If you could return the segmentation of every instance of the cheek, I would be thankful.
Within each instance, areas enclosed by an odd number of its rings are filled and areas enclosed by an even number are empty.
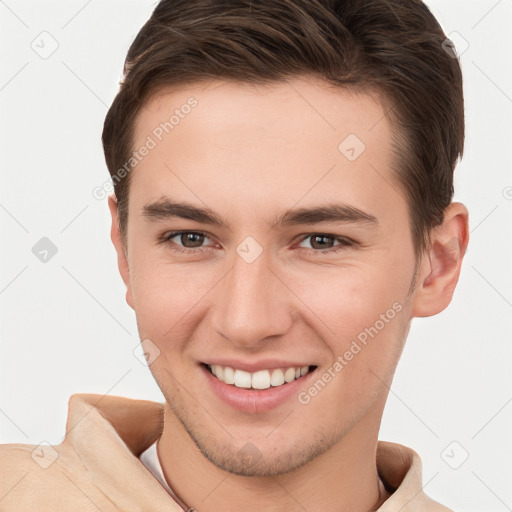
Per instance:
[[[289,275],[287,281],[293,284],[293,290],[305,306],[301,308],[314,324],[320,328],[326,339],[333,340],[332,347],[338,352],[344,352],[346,342],[373,325],[384,315],[384,320],[390,319],[395,323],[396,309],[402,309],[406,300],[413,269],[410,270],[410,277],[403,264],[399,265],[382,257],[378,262],[336,267],[318,267],[307,273]],[[402,267],[399,271],[398,266]]]
[[[145,333],[147,338],[153,336],[161,342],[168,338],[176,338],[178,333],[183,330],[189,319],[194,313],[194,306],[198,304],[211,286],[202,278],[204,273],[198,271],[190,266],[182,266],[166,262],[147,255],[139,254],[134,259],[135,265],[131,277],[132,290],[136,315],[141,336]]]
[[[309,323],[322,338],[328,349],[330,360],[325,360],[326,370],[320,376],[326,373],[325,379],[329,381],[324,399],[347,410],[337,410],[337,415],[356,411],[368,404],[383,385],[380,379],[386,380],[395,367],[404,344],[410,319],[409,310],[410,306],[407,294],[410,282],[409,276],[402,268],[399,272],[396,263],[382,258],[378,265],[368,265],[363,268],[327,269],[297,281],[301,286],[297,293],[308,307]],[[326,414],[320,408],[317,414]]]
[[[302,402],[309,400],[309,415],[326,424],[350,425],[357,421],[383,393],[387,395],[391,380],[405,342],[408,328],[408,304],[396,302],[389,308],[383,310],[383,318],[370,312],[354,312],[353,316],[347,318],[344,324],[340,321],[340,328],[329,341],[333,359],[327,363],[327,367],[321,369],[316,382],[301,396]]]

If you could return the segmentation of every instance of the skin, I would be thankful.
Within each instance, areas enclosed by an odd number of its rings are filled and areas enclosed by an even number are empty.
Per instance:
[[[263,86],[222,82],[198,83],[183,89],[167,89],[152,97],[136,119],[134,147],[139,147],[159,124],[192,95],[199,103],[136,167],[132,173],[126,248],[121,240],[115,196],[108,197],[112,221],[111,237],[118,255],[118,266],[127,289],[126,300],[135,311],[141,340],[150,339],[161,353],[149,367],[165,397],[165,427],[157,449],[165,475],[176,494],[188,505],[202,512],[308,510],[375,511],[388,497],[377,472],[376,457],[378,432],[387,395],[413,317],[434,315],[445,309],[451,300],[468,240],[468,215],[465,206],[454,202],[447,208],[444,223],[432,232],[432,245],[417,262],[412,241],[406,200],[392,172],[391,129],[383,104],[374,96],[330,88],[321,80],[299,78]],[[221,401],[206,384],[198,363],[219,356],[249,360],[274,357],[318,366],[319,375],[327,371],[361,331],[373,325],[397,302],[402,308],[307,405],[299,402],[295,396],[265,414],[240,412]],[[289,208],[320,206],[331,202],[348,204],[374,216],[378,223],[332,222],[269,229],[273,218]],[[230,230],[182,218],[152,219],[142,215],[142,207],[164,197],[212,210],[230,224]],[[356,134],[367,148],[355,161],[349,161],[337,148],[349,133]],[[237,247],[249,235],[262,247],[262,254],[250,264],[236,252]],[[205,233],[199,240],[176,236],[166,243],[158,243],[162,236],[180,230]],[[198,252],[185,254],[171,250],[185,246]],[[331,235],[322,246],[315,234]],[[353,245],[340,244],[339,236],[355,241]],[[322,247],[339,249],[322,255]],[[410,289],[417,268],[416,287]]]

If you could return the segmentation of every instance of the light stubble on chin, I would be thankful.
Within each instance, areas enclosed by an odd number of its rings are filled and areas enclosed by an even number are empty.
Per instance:
[[[187,414],[171,400],[165,398],[175,416],[204,457],[220,469],[236,475],[256,477],[269,477],[285,474],[297,469],[311,461],[329,449],[343,436],[343,432],[331,432],[331,436],[324,432],[308,433],[307,442],[303,439],[299,439],[292,445],[283,450],[279,444],[275,443],[275,450],[272,455],[263,454],[253,443],[231,438],[232,442],[222,442],[206,432],[204,426],[199,427],[187,418]]]

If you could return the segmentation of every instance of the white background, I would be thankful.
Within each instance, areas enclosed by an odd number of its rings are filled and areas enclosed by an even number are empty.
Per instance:
[[[109,179],[103,156],[100,139],[105,114],[117,90],[127,48],[155,6],[154,1],[34,1],[8,0],[0,2],[1,65],[0,74],[2,184],[0,188],[1,276],[0,442],[59,444],[63,440],[69,395],[79,392],[109,394],[163,401],[162,396],[148,369],[132,353],[139,341],[134,314],[125,302],[124,289],[109,236],[110,221],[106,199],[96,200],[91,191]],[[382,423],[380,438],[412,446],[422,457],[425,492],[456,511],[512,511],[511,461],[512,457],[512,373],[510,369],[512,350],[512,231],[512,177],[510,160],[512,104],[512,0],[431,0],[426,2],[461,51],[469,44],[461,56],[465,85],[467,133],[464,159],[456,169],[456,199],[466,204],[470,212],[471,239],[456,292],[449,308],[435,318],[414,319],[409,339],[397,370]],[[58,253],[45,264],[35,257],[31,248],[44,236],[57,245]],[[44,36],[47,48],[59,44],[55,52],[44,60],[31,48]],[[461,462],[467,451],[469,457],[457,470],[450,467]]]

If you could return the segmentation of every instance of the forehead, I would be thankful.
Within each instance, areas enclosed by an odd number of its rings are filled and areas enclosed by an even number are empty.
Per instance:
[[[268,139],[277,137],[286,138],[286,132],[296,141],[302,136],[321,136],[329,144],[332,135],[337,132],[336,137],[349,130],[363,138],[368,138],[369,133],[374,137],[387,132],[388,124],[384,95],[375,91],[359,92],[351,88],[335,87],[316,77],[294,77],[282,81],[263,84],[216,80],[199,82],[183,86],[163,88],[149,98],[136,119],[134,132],[136,138],[154,131],[157,127],[154,123],[171,121],[174,138],[178,138],[183,131],[184,120],[188,118],[187,125],[193,125],[197,134],[207,136],[201,142],[216,141],[216,134],[222,135],[221,131],[242,130],[240,136],[250,134],[258,130],[266,134]],[[209,132],[201,133],[201,127]],[[181,124],[181,130],[174,130]]]
[[[389,174],[392,166],[391,133],[385,105],[379,96],[331,86],[318,78],[293,78],[281,82],[261,85],[220,81],[200,82],[186,86],[164,89],[153,95],[139,113],[134,128],[134,151],[150,142],[151,148],[141,160],[135,162],[130,195],[154,199],[163,194],[171,186],[179,188],[192,199],[194,192],[208,192],[210,198],[226,190],[239,196],[248,195],[270,202],[269,191],[275,201],[285,201],[307,192],[310,198],[323,195],[330,190],[343,194],[340,185],[347,184],[347,189],[364,178],[368,191],[378,194],[395,179]]]

